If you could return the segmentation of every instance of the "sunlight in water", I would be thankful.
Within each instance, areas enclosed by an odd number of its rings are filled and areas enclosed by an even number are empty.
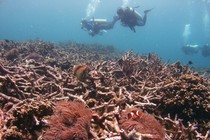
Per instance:
[[[210,22],[209,15],[206,9],[205,12],[205,13],[203,17],[203,21],[204,31],[205,33],[209,33],[210,29]]]
[[[94,14],[96,9],[98,6],[100,2],[100,0],[90,0],[88,6],[86,10],[86,18],[90,18],[89,17],[94,15],[92,14]]]

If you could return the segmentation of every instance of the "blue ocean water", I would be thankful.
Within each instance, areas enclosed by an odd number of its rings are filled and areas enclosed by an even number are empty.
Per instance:
[[[187,55],[181,50],[182,46],[188,44],[197,45],[201,47],[205,44],[210,44],[210,1],[206,0],[124,0],[15,0],[0,0],[0,39],[7,39],[24,41],[26,40],[41,39],[45,41],[57,42],[70,41],[74,41],[84,43],[96,43],[112,45],[117,48],[125,51],[132,50],[135,52],[142,54],[146,54],[150,52],[154,52],[160,56],[164,62],[169,60],[172,63],[176,61],[180,61],[184,64],[187,64],[189,60],[192,61],[194,66],[210,68],[210,57],[203,57],[200,51],[198,54]],[[113,29],[108,31],[102,35],[94,36],[96,37],[89,36],[87,32],[81,29],[80,22],[82,18],[105,18],[112,21],[112,17],[116,14],[116,10],[121,6],[132,6],[130,7],[140,6],[136,10],[143,15],[143,10],[154,8],[148,15],[148,17],[146,25],[142,27],[136,27],[136,33],[132,32],[129,28],[122,27],[118,21],[115,25]]]

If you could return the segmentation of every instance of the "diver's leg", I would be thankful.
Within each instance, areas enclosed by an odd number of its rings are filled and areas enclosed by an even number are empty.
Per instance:
[[[153,9],[148,9],[150,10],[145,10],[144,12],[144,16],[142,22],[140,22],[139,26],[144,26],[146,24],[147,18],[147,14]]]

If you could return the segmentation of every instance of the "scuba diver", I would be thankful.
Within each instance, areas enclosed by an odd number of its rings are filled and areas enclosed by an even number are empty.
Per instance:
[[[145,9],[143,18],[135,9],[134,11],[134,8],[138,8],[139,6],[132,8],[131,7],[127,7],[123,8],[122,7],[118,8],[117,13],[118,17],[121,22],[121,25],[124,26],[128,26],[132,31],[136,32],[134,27],[137,26],[144,26],[146,23],[147,17],[147,13],[151,11],[153,9],[146,10]]]
[[[197,54],[200,50],[201,48],[199,45],[195,44],[194,45],[190,44],[187,44],[182,46],[182,51],[187,55]]]
[[[89,34],[89,35],[94,36],[97,34],[101,34],[104,32],[102,31],[108,30],[113,28],[115,23],[119,20],[117,16],[114,16],[113,19],[114,20],[110,22],[105,19],[94,19],[94,18],[90,20],[83,19],[81,22],[81,28],[87,30]]]
[[[209,44],[205,44],[202,48],[201,52],[204,57],[210,57],[210,45]]]

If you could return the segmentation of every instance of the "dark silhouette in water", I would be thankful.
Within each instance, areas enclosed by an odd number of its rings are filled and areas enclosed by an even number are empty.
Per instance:
[[[192,54],[190,55],[194,54],[197,54],[199,52],[200,48],[198,45],[194,45],[188,44],[187,45],[183,45],[182,47],[182,51],[187,55]]]
[[[87,30],[89,34],[89,35],[94,36],[97,34],[102,34],[103,32],[101,31],[105,30],[109,30],[113,28],[115,23],[117,22],[118,18],[119,17],[114,16],[112,21],[108,21],[105,19],[94,19],[94,18],[90,20],[83,19],[81,22],[81,28]]]
[[[129,7],[124,8],[120,7],[122,8],[118,8],[116,16],[114,16],[112,21],[108,21],[105,19],[95,19],[93,18],[89,20],[85,19],[84,18],[81,22],[81,28],[87,30],[89,34],[89,35],[94,36],[98,34],[102,34],[103,32],[103,30],[108,30],[113,29],[115,23],[119,20],[120,20],[122,26],[128,26],[132,31],[136,32],[135,28],[133,27],[138,26],[143,26],[146,24],[147,18],[147,14],[153,9],[145,10],[144,12],[144,16],[140,15],[134,8],[138,8],[136,7],[133,8]]]
[[[135,8],[128,7],[124,8],[120,7],[119,9],[118,7],[117,14],[121,22],[121,25],[126,27],[127,25],[132,31],[136,32],[135,28],[133,27],[138,26],[143,26],[145,25],[147,20],[147,16],[148,12],[149,12],[153,9],[146,10],[145,9],[144,14],[143,18],[142,15],[141,15],[135,10],[133,9]]]
[[[202,47],[202,48],[201,52],[204,57],[210,57],[210,45],[206,44]]]
[[[192,65],[193,63],[190,59],[188,62],[188,65]]]

